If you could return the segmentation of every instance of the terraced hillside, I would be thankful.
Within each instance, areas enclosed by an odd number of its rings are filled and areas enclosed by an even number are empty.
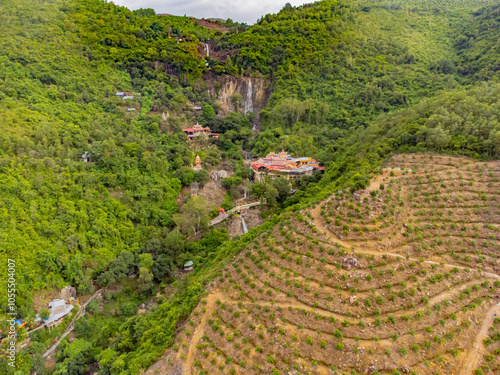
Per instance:
[[[470,159],[427,155],[398,155],[391,160],[365,191],[351,193],[339,191],[313,209],[299,213],[288,213],[274,229],[263,233],[227,267],[178,334],[176,344],[147,372],[153,374],[381,374],[465,374],[498,373],[497,360],[500,320],[493,314],[500,314],[500,267],[497,254],[500,249],[500,162],[478,163]]]

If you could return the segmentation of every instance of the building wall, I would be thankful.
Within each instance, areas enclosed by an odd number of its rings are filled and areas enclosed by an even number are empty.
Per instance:
[[[312,175],[312,172],[310,171],[298,174],[281,174],[272,172],[260,171],[255,171],[255,180],[258,182],[264,182],[267,176],[270,180],[280,177],[282,177],[288,180],[294,180],[302,177],[308,175]]]

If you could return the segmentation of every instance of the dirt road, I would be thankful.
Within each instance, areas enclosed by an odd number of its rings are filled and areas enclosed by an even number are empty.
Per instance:
[[[474,342],[465,355],[462,361],[455,368],[450,375],[472,375],[474,371],[479,364],[481,357],[486,351],[482,340],[487,337],[489,329],[492,325],[495,313],[500,316],[500,303],[490,308],[486,314],[480,330],[476,337],[474,338]],[[360,244],[353,242],[347,242],[339,239],[323,225],[320,214],[321,206],[332,198],[330,197],[316,206],[311,212],[314,224],[319,231],[324,233],[327,238],[333,243],[338,243],[345,249],[357,248],[360,253],[378,255],[385,255],[403,258],[414,261],[420,261],[415,258],[407,258],[400,254],[366,249],[366,243]],[[423,263],[440,265],[442,263],[445,267],[463,269],[467,269],[467,267],[427,260],[424,260]],[[449,297],[452,292],[447,292],[435,297],[434,302]],[[500,275],[484,272],[481,274],[486,277],[490,277],[500,279]],[[460,290],[469,285],[466,284],[456,290]]]
[[[212,291],[206,298],[207,304],[205,305],[206,311],[203,315],[193,334],[193,335],[189,344],[188,351],[186,358],[184,375],[192,375],[192,371],[194,367],[194,362],[195,354],[197,350],[196,346],[201,339],[203,335],[204,330],[210,312],[212,311],[217,299],[223,299],[218,291]]]
[[[480,330],[474,341],[473,345],[471,347],[467,352],[460,366],[456,369],[457,371],[452,373],[452,375],[471,375],[478,365],[482,355],[486,352],[485,348],[482,342],[487,337],[489,329],[492,325],[496,313],[500,315],[500,303],[490,308],[486,314]]]

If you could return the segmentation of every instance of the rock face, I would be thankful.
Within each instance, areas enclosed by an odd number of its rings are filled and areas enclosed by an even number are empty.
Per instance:
[[[69,303],[72,298],[75,299],[76,299],[76,290],[74,287],[70,286],[65,286],[61,291],[61,299],[64,299],[66,303]]]
[[[233,216],[229,219],[227,224],[228,234],[230,238],[243,235],[243,227],[241,217],[242,215],[244,219],[247,229],[249,230],[254,227],[263,223],[263,219],[259,216],[259,210],[246,210],[239,216]]]
[[[270,95],[270,88],[267,82],[261,78],[253,78],[245,77],[237,78],[227,75],[219,78],[214,82],[210,82],[208,91],[212,98],[217,99],[221,107],[222,114],[226,114],[235,110],[234,106],[231,99],[236,94],[240,94],[242,99],[239,104],[238,112],[243,113],[248,112],[252,112],[256,114],[254,121],[257,129],[258,127],[258,114],[266,105]]]
[[[227,172],[224,170],[221,170],[217,171],[213,171],[210,173],[210,177],[213,181],[218,182],[225,178],[229,176]]]

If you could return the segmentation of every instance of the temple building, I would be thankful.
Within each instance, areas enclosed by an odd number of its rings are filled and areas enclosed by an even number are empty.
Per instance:
[[[255,170],[255,179],[260,182],[264,181],[266,176],[272,179],[278,177],[282,177],[289,180],[300,178],[304,176],[311,175],[317,170],[322,171],[326,168],[319,166],[317,161],[309,157],[292,158],[290,154],[283,151],[278,154],[270,152],[265,158],[260,158],[256,161],[251,163],[251,167]]]
[[[193,168],[196,172],[202,169],[201,164],[201,159],[198,154],[195,159],[195,164]]]
[[[218,138],[219,134],[220,133],[212,133],[209,127],[203,127],[197,123],[194,127],[190,128],[186,128],[182,129],[190,139],[193,139],[201,136]]]

